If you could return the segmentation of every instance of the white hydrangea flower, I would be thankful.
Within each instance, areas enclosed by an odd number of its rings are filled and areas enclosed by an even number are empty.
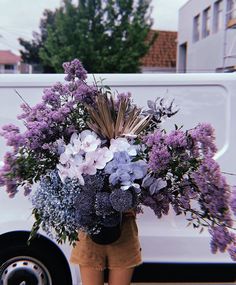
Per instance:
[[[78,166],[79,172],[82,172],[80,173],[87,175],[85,174],[90,175],[95,175],[97,170],[96,168],[91,161],[86,161],[84,162]]]
[[[101,142],[101,141],[98,137],[96,133],[88,130],[84,130],[86,131],[81,132],[80,136],[81,144],[81,149],[85,152],[89,152],[94,151],[100,146]]]
[[[88,161],[92,162],[96,169],[104,169],[108,161],[109,162],[113,157],[113,152],[108,149],[107,147],[102,147],[104,148],[100,148],[95,151],[86,153],[86,154],[85,158],[87,162]]]
[[[137,153],[136,147],[135,146],[130,144],[126,138],[119,138],[115,139],[111,139],[110,143],[110,147],[109,148],[113,153],[122,151],[126,151],[127,152],[129,156],[135,156]]]

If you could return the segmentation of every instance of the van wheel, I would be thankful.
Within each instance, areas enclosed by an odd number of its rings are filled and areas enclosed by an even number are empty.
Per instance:
[[[29,234],[24,232],[24,234],[11,235],[9,241],[9,238],[2,243],[0,238],[0,285],[52,285],[56,284],[65,285],[71,285],[72,283],[70,271],[68,264],[64,256],[57,247],[57,246],[47,239],[43,237],[37,238],[28,246],[26,242]]]

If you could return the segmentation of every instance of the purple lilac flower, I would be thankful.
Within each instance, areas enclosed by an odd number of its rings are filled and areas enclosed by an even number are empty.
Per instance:
[[[46,143],[47,148],[59,138],[68,134],[68,136],[76,129],[78,130],[78,121],[71,121],[70,113],[76,112],[77,104],[83,96],[86,98],[94,92],[92,86],[91,88],[86,85],[86,91],[84,88],[85,84],[73,83],[70,84],[65,84],[57,83],[53,86],[44,90],[43,101],[35,106],[31,107],[25,104],[22,105],[23,113],[17,119],[24,119],[27,130],[22,134],[22,138],[25,139],[24,144],[27,148],[37,151],[44,145],[44,150]],[[80,93],[82,97],[78,98],[73,94]],[[68,126],[68,128],[63,127],[63,125]],[[87,94],[89,89],[90,91],[89,95]]]
[[[220,221],[225,222],[227,226],[232,226],[232,220],[229,209],[230,199],[230,190],[229,186],[226,182],[225,177],[222,176],[219,165],[217,163],[211,156],[206,156],[197,170],[191,175],[194,180],[196,185],[200,191],[201,195],[200,200],[200,205],[202,209],[208,211],[213,217],[217,217]]]
[[[168,193],[158,193],[151,196],[149,195],[144,195],[144,197],[142,197],[142,203],[143,205],[151,208],[154,212],[157,217],[160,218],[164,215],[167,215],[169,211],[170,205],[170,200],[167,194]]]
[[[230,204],[231,210],[232,210],[234,215],[236,216],[236,186],[232,186],[232,191]]]
[[[0,187],[5,185],[5,177],[4,176],[5,172],[1,169],[0,170]]]
[[[67,75],[65,78],[66,81],[71,81],[75,80],[76,77],[81,80],[85,80],[87,77],[87,72],[84,68],[82,64],[78,59],[74,59],[73,61],[69,62],[67,62],[63,63],[63,66],[64,70]]]
[[[185,132],[184,132],[180,130],[175,130],[170,133],[171,134],[166,135],[165,140],[165,144],[168,145],[168,146],[176,149],[177,148],[186,148],[187,146],[187,140]]]
[[[44,165],[48,165],[45,161],[51,164],[52,169],[57,163],[55,158],[57,153],[57,149],[55,145],[56,141],[63,137],[65,141],[68,141],[72,133],[76,131],[80,131],[84,129],[86,124],[86,115],[80,102],[92,103],[95,98],[97,91],[94,86],[90,87],[80,80],[86,79],[86,72],[78,60],[75,60],[70,63],[65,63],[65,70],[72,81],[66,84],[56,83],[50,88],[45,89],[41,103],[31,107],[27,103],[21,104],[22,114],[18,116],[18,120],[23,120],[26,128],[21,134],[19,128],[13,125],[8,125],[3,127],[2,134],[6,140],[8,145],[13,148],[13,152],[23,153],[32,154],[33,160],[38,159]],[[24,178],[19,176],[15,178],[15,172],[11,168],[12,179],[21,183]],[[13,188],[12,183],[9,184],[9,192],[13,193]],[[7,184],[7,179],[1,177],[1,183]],[[7,175],[5,169],[3,174],[1,171],[1,176]],[[43,175],[47,169],[41,169]],[[26,158],[22,155],[21,162]],[[77,77],[77,82],[73,79]],[[31,180],[36,177],[30,177]],[[80,97],[76,96],[80,93]]]
[[[165,139],[165,135],[162,131],[158,130],[153,133],[149,134],[143,138],[144,143],[149,147],[153,147],[152,146],[164,143]]]
[[[24,195],[27,196],[32,192],[32,185],[28,183],[23,187],[24,189]]]
[[[185,194],[186,195],[182,195],[178,200],[179,203],[181,207],[187,210],[191,208],[190,202],[190,198],[189,196]]]
[[[7,132],[12,132],[19,133],[19,128],[13,124],[9,124],[2,127],[3,133],[2,131],[1,135],[4,135],[6,131]]]
[[[209,229],[209,233],[210,233],[212,237],[211,242],[211,249],[212,253],[216,253],[219,249],[220,252],[224,252],[229,244],[233,241],[233,237],[232,236],[226,227],[222,226],[215,226],[217,227],[212,227]]]
[[[166,170],[171,158],[171,156],[166,145],[159,144],[161,145],[154,145],[151,150],[149,154],[149,158],[148,165],[152,171],[158,174],[159,173],[162,171]]]
[[[215,143],[215,138],[214,131],[213,127],[209,124],[205,123],[200,123],[202,124],[199,124],[193,129],[188,132],[190,136],[191,136],[193,140],[193,145],[192,152],[196,158],[203,154],[205,155],[212,156],[216,153],[217,149]]]
[[[115,210],[119,212],[123,212],[127,211],[132,208],[133,204],[133,200],[132,193],[128,190],[124,191],[120,189],[114,189],[110,195],[110,201],[112,206]]]
[[[13,198],[16,194],[18,191],[18,185],[16,181],[14,180],[9,180],[9,179],[5,181],[6,191],[8,194],[9,198]]]
[[[18,151],[18,149],[24,145],[25,141],[24,137],[20,134],[20,131],[18,127],[12,124],[10,124],[2,127],[2,131],[0,134],[2,136],[6,139],[7,143],[8,146],[12,146],[14,150],[14,151]]]
[[[144,138],[144,142],[150,149],[148,155],[148,165],[151,171],[155,172],[157,174],[166,169],[168,164],[169,164],[171,157],[170,153],[169,153],[167,145],[165,144],[166,136],[162,131],[158,130],[157,131],[149,135],[148,135]]]
[[[20,179],[19,174],[20,170],[18,164],[16,163],[17,157],[15,153],[7,152],[6,151],[4,158],[4,164],[2,168],[0,170],[0,186],[4,186],[6,187],[6,191],[11,199],[12,198],[13,198],[18,191],[18,187],[20,182],[21,182],[21,177]]]
[[[186,182],[184,179],[179,185],[180,189],[181,187],[182,194],[186,197],[188,197],[188,199],[193,199],[198,200],[199,198],[199,194],[192,186],[190,182],[186,183]]]
[[[230,255],[230,256],[233,261],[236,261],[236,247],[235,243],[233,244],[231,244],[228,248],[228,250],[227,250]]]
[[[126,112],[128,113],[131,106],[131,93],[129,92],[123,92],[118,94],[116,99],[114,103],[115,103],[115,110],[118,111],[120,103],[124,101],[126,101],[128,104]]]
[[[57,109],[60,108],[62,101],[61,103],[60,93],[56,89],[54,84],[54,87],[50,88],[45,88],[43,91],[44,95],[42,96],[43,102],[44,102],[49,105],[52,106],[53,109]],[[61,88],[61,85],[60,86]]]
[[[117,101],[119,101],[123,99],[130,100],[131,100],[132,97],[130,92],[121,92],[123,93],[119,93],[117,96]]]
[[[75,82],[75,83],[77,87],[72,93],[73,97],[74,98],[76,102],[80,102],[89,105],[95,105],[95,100],[98,93],[97,87],[93,86],[89,86],[85,83],[80,81]]]

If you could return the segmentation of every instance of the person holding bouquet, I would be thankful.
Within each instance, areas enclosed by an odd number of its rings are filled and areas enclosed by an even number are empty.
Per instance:
[[[54,238],[58,243],[68,242],[73,245],[70,261],[79,265],[83,285],[104,285],[103,273],[105,268],[109,268],[109,285],[129,285],[135,267],[141,264],[141,251],[135,214],[142,213],[142,206],[150,207],[158,218],[168,214],[171,207],[177,215],[184,214],[190,224],[195,228],[208,228],[211,237],[211,249],[213,253],[228,251],[232,259],[236,261],[236,235],[230,230],[234,230],[231,212],[236,213],[236,195],[231,195],[231,190],[221,172],[219,165],[213,158],[217,150],[215,143],[214,130],[208,123],[201,123],[188,131],[177,127],[169,133],[159,127],[162,121],[177,114],[172,100],[168,105],[164,99],[158,98],[154,101],[148,100],[148,109],[144,110],[134,104],[130,93],[120,93],[114,96],[109,87],[97,82],[92,85],[85,83],[87,74],[80,61],[77,59],[63,64],[66,75],[66,83],[56,83],[53,87],[45,89],[42,102],[32,107],[25,102],[22,106],[23,112],[18,118],[24,122],[25,131],[21,133],[19,128],[11,124],[3,127],[2,134],[13,151],[5,153],[3,166],[0,170],[0,186],[5,186],[10,197],[14,197],[19,190],[23,188],[26,196],[30,194],[35,221],[29,239],[29,243],[41,227],[50,238]]]

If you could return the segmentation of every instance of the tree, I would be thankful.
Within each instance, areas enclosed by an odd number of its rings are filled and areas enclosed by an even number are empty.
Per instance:
[[[73,59],[74,58],[79,58],[88,72],[99,73],[119,73],[138,72],[140,67],[140,59],[144,56],[155,39],[156,35],[150,40],[147,40],[147,36],[152,24],[150,16],[150,0],[78,0],[77,5],[73,5],[72,0],[64,0],[63,5],[60,9],[56,10],[53,24],[46,24],[46,38],[41,44],[39,56],[44,65],[53,67],[57,72],[62,72],[62,63]]]
[[[43,17],[40,21],[39,30],[40,28],[40,33],[36,32],[33,32],[33,40],[31,41],[24,40],[23,38],[18,38],[20,45],[22,45],[24,49],[20,51],[23,62],[35,65],[40,65],[45,73],[51,72],[55,72],[55,70],[52,65],[43,64],[39,55],[39,51],[43,46],[45,41],[46,41],[48,34],[48,30],[49,26],[52,27],[54,26],[56,12],[53,12],[49,10],[45,10],[43,13]]]

